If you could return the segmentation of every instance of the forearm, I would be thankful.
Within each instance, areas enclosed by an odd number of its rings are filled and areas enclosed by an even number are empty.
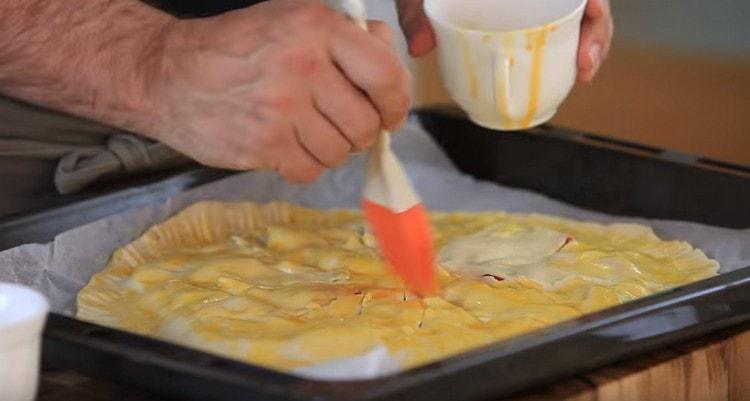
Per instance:
[[[368,32],[319,0],[275,0],[208,18],[178,21],[136,0],[0,0],[0,92],[147,135],[206,165],[241,170],[274,169],[290,181],[311,182],[327,168],[343,165],[350,153],[367,149],[377,140],[382,129],[397,130],[407,116],[411,98],[408,75],[392,45],[392,34],[384,23],[370,23]]]
[[[160,70],[161,37],[172,21],[171,17],[136,0],[72,0],[58,1],[36,0],[5,0],[0,3],[0,92],[13,97],[73,114],[104,122],[125,129],[146,133],[153,129],[152,106],[148,95],[149,83]]]

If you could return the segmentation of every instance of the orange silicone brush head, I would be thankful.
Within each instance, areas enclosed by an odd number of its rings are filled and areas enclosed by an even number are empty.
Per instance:
[[[421,296],[433,295],[439,292],[439,286],[436,275],[434,251],[428,218],[423,204],[419,203],[402,212],[396,212],[377,203],[364,199],[363,208],[366,218],[370,223],[384,258],[395,273],[399,275],[405,282],[409,290]]]

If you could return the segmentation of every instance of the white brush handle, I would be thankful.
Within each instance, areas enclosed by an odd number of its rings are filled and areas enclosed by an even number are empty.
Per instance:
[[[362,0],[340,0],[339,5],[342,11],[346,14],[350,16],[361,28],[367,30],[367,25],[366,8]]]
[[[379,138],[376,144],[369,150],[366,169],[365,184],[362,197],[387,208],[396,213],[401,213],[420,203],[420,199],[413,189],[408,177],[405,173],[402,166],[390,146],[390,134],[384,131]]]
[[[405,211],[419,203],[420,201],[414,190],[399,161],[390,146],[390,133],[382,130],[378,141],[369,151],[364,192],[363,197],[388,208],[397,213]],[[366,10],[362,0],[340,0],[340,8],[347,14],[363,29],[367,30],[366,17]]]

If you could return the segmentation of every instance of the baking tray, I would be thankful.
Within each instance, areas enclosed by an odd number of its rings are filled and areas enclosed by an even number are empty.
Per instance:
[[[200,400],[466,400],[508,395],[750,320],[750,267],[635,301],[394,375],[374,380],[325,382],[300,378],[52,313],[45,328],[42,355],[44,367],[74,370],[93,376],[111,379],[171,399]],[[732,228],[750,227],[750,175],[746,169],[547,126],[522,134],[497,133],[479,128],[462,117],[440,111],[418,111],[417,115],[462,171],[507,185],[532,189],[579,206],[610,213],[688,220]],[[164,180],[24,216],[18,216],[0,221],[0,239],[9,232],[27,242],[47,240],[64,229],[46,221],[61,221],[68,225],[78,225],[127,208],[160,202],[170,194],[227,175],[210,169],[195,169]]]
[[[52,241],[57,234],[95,220],[131,209],[151,205],[165,200],[169,197],[195,187],[227,176],[236,172],[214,169],[200,168],[192,165],[172,171],[148,174],[129,180],[120,179],[116,182],[98,183],[94,188],[72,195],[59,195],[52,186],[47,193],[29,195],[44,198],[41,203],[37,199],[29,204],[43,204],[47,206],[40,208],[20,211],[0,217],[0,251],[28,243],[46,243]]]

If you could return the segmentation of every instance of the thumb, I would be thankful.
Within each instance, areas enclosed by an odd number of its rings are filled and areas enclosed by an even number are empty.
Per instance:
[[[435,35],[428,19],[424,12],[423,5],[423,0],[396,0],[396,3],[399,15],[399,22],[408,42],[409,51],[412,56],[419,57],[425,55],[435,47]]]

